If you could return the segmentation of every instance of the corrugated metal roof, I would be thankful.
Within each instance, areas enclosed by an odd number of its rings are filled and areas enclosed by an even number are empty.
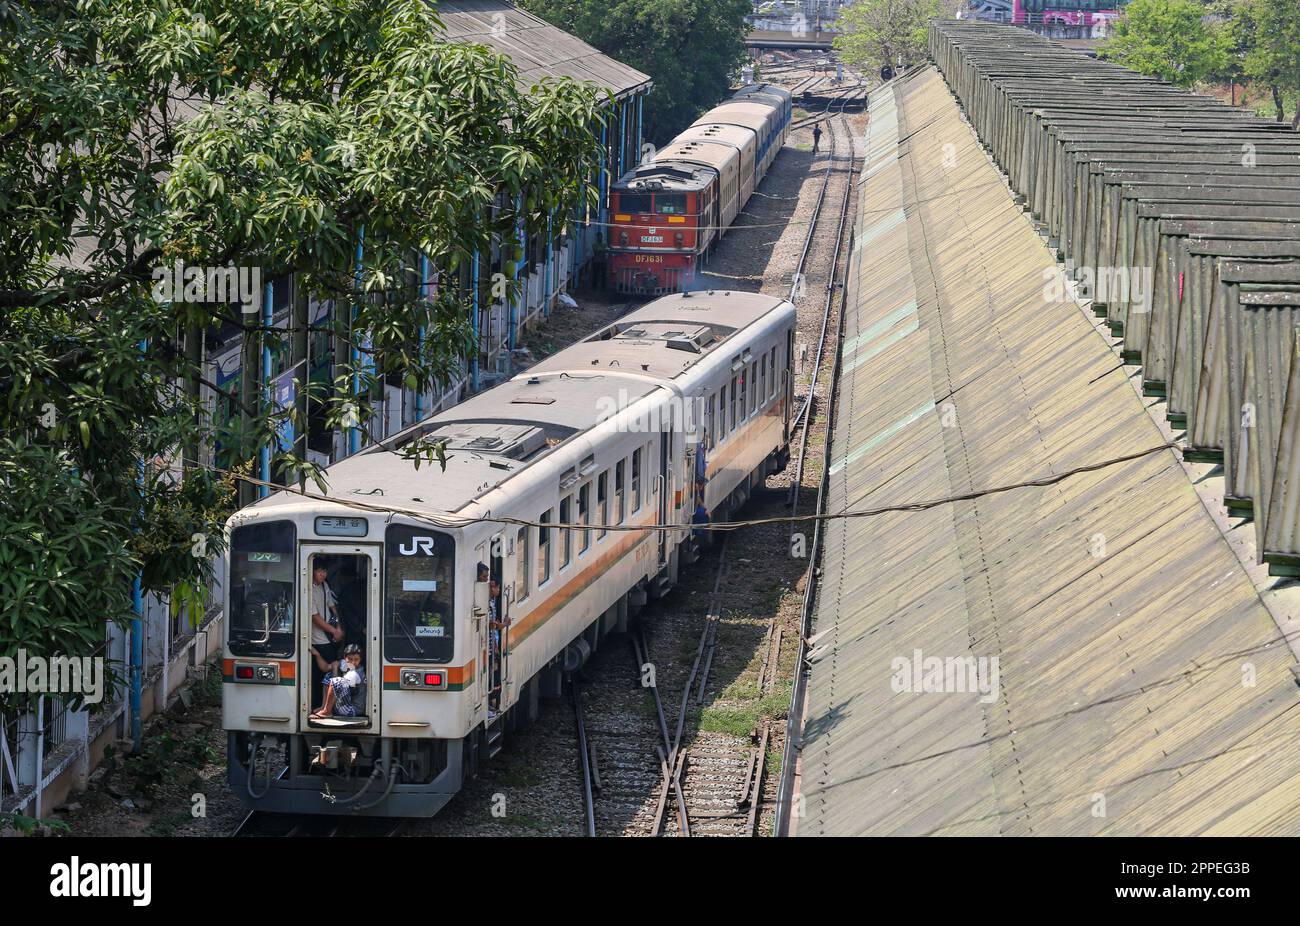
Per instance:
[[[1169,450],[1042,487],[1023,488],[922,510],[827,522],[811,650],[797,834],[1223,834],[1300,832],[1300,694],[1290,670],[1295,661],[1249,579]],[[847,297],[835,430],[828,454],[827,512],[924,501],[1040,478],[1163,444],[1164,438],[1078,303],[1048,294],[1056,262],[983,150],[937,72],[926,68],[874,92]],[[903,665],[927,659],[997,658],[997,683],[988,694],[897,691]]]
[[[437,0],[435,6],[445,26],[448,39],[485,45],[510,58],[519,72],[522,84],[528,86],[547,76],[562,76],[593,83],[610,90],[617,98],[650,85],[650,79],[647,75],[604,54],[577,38],[504,0]]]

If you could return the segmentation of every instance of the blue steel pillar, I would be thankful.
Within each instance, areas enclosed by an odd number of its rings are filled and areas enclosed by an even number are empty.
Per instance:
[[[549,317],[551,306],[551,295],[552,271],[554,255],[553,251],[552,214],[548,212],[546,238],[546,264],[543,299],[543,317]]]
[[[361,377],[358,368],[360,361],[360,352],[356,344],[356,331],[349,325],[350,358],[353,369],[353,394],[358,406],[356,412],[359,420],[361,414],[360,401]],[[361,299],[362,271],[364,252],[364,226],[359,232],[355,258],[354,287],[357,293],[357,298]],[[360,450],[360,428],[348,428],[348,455],[354,454]],[[355,304],[351,309],[351,317],[354,321],[360,309]]]
[[[264,285],[262,313],[262,385],[265,397],[265,407],[268,413],[274,410],[274,388],[271,365],[270,332],[274,321],[273,284],[269,282]],[[260,479],[263,484],[258,486],[257,494],[259,498],[265,498],[270,494],[269,485],[271,478],[271,450],[269,445],[264,445],[259,449]]]
[[[510,317],[509,346],[512,351],[517,347],[516,333],[518,325],[518,309],[521,298],[521,291],[518,283],[523,259],[513,259],[524,250],[524,224],[522,216],[522,194],[517,194],[515,202],[516,214],[516,240],[515,244],[516,254],[512,254],[512,261],[513,265],[512,274],[514,284],[511,289],[510,296]]]
[[[420,254],[420,298],[428,300],[427,290],[429,282],[429,261],[427,255]],[[415,393],[415,421],[423,420],[424,412],[423,405],[424,389],[422,385],[418,384]],[[425,344],[426,332],[425,326],[421,325],[418,329],[419,356],[423,361],[423,353]]]

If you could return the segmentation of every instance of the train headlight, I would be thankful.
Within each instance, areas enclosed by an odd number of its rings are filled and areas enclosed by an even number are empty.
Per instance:
[[[674,239],[676,246],[681,247],[684,245],[684,234],[681,232],[677,232],[674,237]]]
[[[401,689],[420,690],[446,690],[448,686],[448,676],[446,670],[431,670],[412,668],[401,669],[400,676],[400,685]]]
[[[280,666],[276,663],[236,663],[234,667],[233,680],[237,682],[260,684],[278,684],[280,680]]]
[[[622,246],[627,246],[629,242],[629,234],[625,231],[620,233],[619,239]]]

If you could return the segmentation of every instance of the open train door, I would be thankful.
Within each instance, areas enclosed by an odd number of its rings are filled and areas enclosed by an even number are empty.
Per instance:
[[[498,533],[491,539],[489,567],[491,583],[488,600],[489,658],[487,664],[487,672],[489,679],[489,710],[499,712],[504,699],[508,682],[508,597],[503,592],[505,585],[505,541],[503,533]],[[491,589],[495,589],[495,595],[491,594]]]
[[[307,732],[327,732],[332,729],[370,728],[378,713],[379,685],[369,675],[380,666],[379,626],[381,545],[303,544],[299,547],[299,655],[297,673],[302,681],[298,686],[300,729]],[[334,710],[329,716],[314,716],[324,699],[323,675],[312,649],[323,654],[331,663],[338,659],[345,645],[357,643],[362,653],[362,684],[350,691],[352,714]],[[311,614],[323,609],[326,622],[342,633],[338,640],[331,639],[334,633],[315,628]],[[313,580],[318,569],[324,573],[324,581],[317,587]]]
[[[659,487],[658,524],[670,524],[670,497],[674,490],[674,482],[671,464],[672,430],[668,429],[661,433],[660,452],[659,477],[656,481]],[[658,564],[661,568],[667,565],[667,557],[669,536],[667,531],[661,530],[656,532],[658,537]]]

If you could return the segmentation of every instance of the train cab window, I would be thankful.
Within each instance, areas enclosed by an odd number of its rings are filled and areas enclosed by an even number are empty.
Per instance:
[[[293,655],[295,634],[294,611],[296,528],[290,521],[274,521],[239,526],[230,533],[230,611],[229,648],[234,655],[245,657],[287,657]]]
[[[715,427],[716,411],[716,395],[709,395],[706,412],[705,423],[706,434],[705,443],[706,449],[712,450],[716,443]]]
[[[619,211],[626,213],[641,214],[652,212],[652,197],[647,194],[639,194],[623,192],[619,194]]]
[[[590,514],[591,483],[587,482],[581,486],[578,493],[577,518],[578,523],[585,526],[591,523]],[[591,543],[591,530],[581,529],[579,533],[579,554],[586,553]]]
[[[774,345],[770,352],[770,368],[772,372],[770,396],[774,398],[777,394],[779,382],[779,378],[777,375],[777,349]]]
[[[639,448],[632,452],[631,463],[631,482],[630,487],[631,513],[637,513],[641,507],[641,490],[642,450]]]
[[[603,540],[608,532],[606,528],[608,524],[609,508],[608,490],[609,474],[606,470],[597,477],[597,523],[602,527],[597,533],[597,540]]]
[[[528,598],[531,569],[531,555],[530,557],[529,527],[522,527],[518,529],[516,541],[516,577],[515,600],[521,602]]]
[[[623,523],[625,516],[624,502],[625,498],[625,480],[626,460],[621,460],[616,463],[615,470],[614,495],[614,509],[615,517],[614,524],[618,525]]]
[[[539,588],[549,581],[551,573],[551,551],[550,540],[552,528],[547,525],[551,524],[554,508],[542,514],[539,518],[537,556],[537,584]]]
[[[391,525],[387,528],[385,543],[384,657],[391,661],[417,660],[447,663],[453,656],[455,621],[454,599],[455,581],[455,540],[448,535],[425,527]]]
[[[686,195],[681,193],[671,194],[660,193],[654,196],[655,213],[666,215],[679,215],[686,213]]]
[[[559,546],[559,568],[564,569],[570,565],[572,557],[572,530],[562,525],[572,524],[572,495],[561,500],[556,530],[558,534]]]

